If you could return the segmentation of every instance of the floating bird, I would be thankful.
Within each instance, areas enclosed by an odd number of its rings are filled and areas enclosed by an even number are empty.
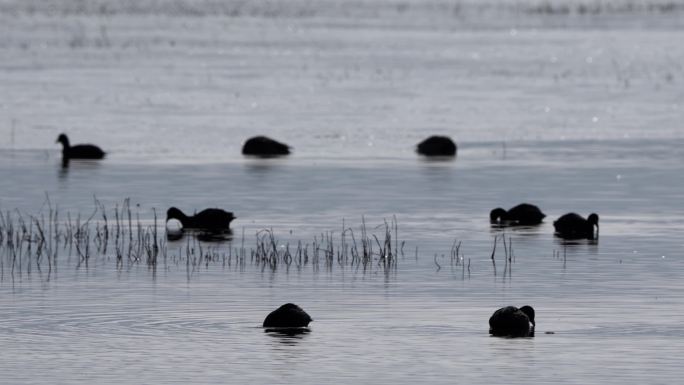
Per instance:
[[[493,224],[508,225],[535,225],[541,223],[543,219],[546,215],[536,206],[528,203],[523,203],[514,207],[507,211],[502,208],[496,208],[490,212],[490,222]]]
[[[490,330],[488,332],[494,336],[509,337],[533,337],[535,326],[535,312],[532,307],[527,305],[520,308],[512,306],[504,307],[495,311],[489,320]]]
[[[222,231],[229,230],[230,222],[235,219],[233,213],[216,208],[211,208],[203,210],[192,216],[185,215],[182,211],[175,207],[170,207],[167,212],[167,222],[171,219],[175,219],[181,222],[183,229],[201,229],[213,231]]]
[[[263,327],[280,328],[303,328],[308,326],[312,319],[302,308],[295,304],[291,303],[287,303],[270,313],[263,322]]]
[[[416,150],[419,154],[430,157],[431,156],[447,156],[452,157],[456,155],[457,147],[451,138],[444,136],[431,136],[421,142],[417,145]]]
[[[554,222],[554,226],[557,237],[558,236],[565,239],[594,239],[598,238],[599,227],[598,223],[599,219],[598,215],[594,213],[590,214],[587,219],[586,219],[575,213],[569,213],[562,216]],[[594,232],[594,225],[596,228],[596,232]]]
[[[71,146],[68,137],[64,134],[60,134],[57,139],[56,143],[61,143],[63,147],[62,154],[63,160],[67,161],[70,159],[100,159],[104,158],[105,154],[99,147],[91,144],[80,144]]]
[[[263,157],[270,157],[286,155],[290,154],[290,147],[285,144],[264,136],[256,136],[247,140],[243,146],[242,150],[242,154]]]

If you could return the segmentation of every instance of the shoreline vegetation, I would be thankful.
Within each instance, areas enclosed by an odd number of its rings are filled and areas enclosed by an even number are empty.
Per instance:
[[[86,217],[61,212],[47,197],[39,214],[31,215],[15,210],[0,210],[0,282],[36,274],[46,281],[51,279],[58,266],[62,268],[88,269],[91,265],[100,267],[104,263],[113,263],[118,271],[138,266],[145,266],[153,272],[160,268],[166,270],[173,266],[186,269],[188,280],[201,269],[216,266],[242,271],[250,267],[262,272],[271,272],[310,269],[314,272],[331,272],[335,269],[347,269],[355,273],[368,274],[396,275],[399,261],[413,258],[417,262],[420,254],[417,245],[413,252],[405,252],[406,241],[400,240],[398,220],[395,216],[374,227],[369,227],[364,216],[357,227],[351,227],[343,218],[342,229],[322,232],[311,239],[281,240],[273,228],[261,229],[249,236],[242,227],[241,234],[192,232],[176,233],[168,230],[153,208],[153,221],[141,219],[140,212],[134,211],[128,198],[108,210],[96,197],[92,213]],[[436,272],[449,265],[453,272],[459,270],[462,278],[471,277],[471,258],[466,258],[462,250],[462,242],[455,239],[448,253],[434,254],[434,267]],[[498,274],[496,257],[497,245],[503,249],[503,278],[510,277],[512,265],[515,261],[511,236],[495,235],[491,255],[482,259],[490,259],[494,276]]]

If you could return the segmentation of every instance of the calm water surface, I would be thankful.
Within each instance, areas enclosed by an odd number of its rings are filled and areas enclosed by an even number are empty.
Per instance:
[[[62,223],[90,218],[97,200],[105,206],[111,225],[114,211],[129,197],[134,221],[150,229],[171,205],[189,212],[212,206],[235,212],[234,236],[221,242],[162,241],[166,253],[156,266],[93,249],[87,263],[70,247],[61,245],[51,267],[44,256],[15,258],[5,245],[0,248],[0,382],[16,384],[79,383],[439,383],[676,383],[684,374],[682,263],[683,171],[682,88],[681,3],[659,11],[660,2],[559,2],[549,9],[536,2],[399,2],[385,1],[337,2],[235,5],[209,2],[148,2],[109,4],[61,0],[48,7],[38,2],[0,2],[0,207],[5,217],[41,220],[57,209]],[[264,266],[248,258],[239,264],[235,253],[255,249],[258,231],[272,228],[280,250],[330,233],[338,246],[344,225],[359,235],[363,220],[369,232],[384,240],[384,222],[396,219],[401,250],[395,268],[384,269],[377,258],[365,268],[344,263]],[[549,217],[538,227],[507,230],[515,258],[507,265],[500,243],[492,265],[492,244],[501,230],[489,228],[488,211],[526,201],[538,204]],[[489,338],[487,320],[496,307],[529,304],[537,309],[537,336],[530,339]],[[314,317],[310,333],[292,337],[268,334],[259,327],[267,313],[285,302],[296,302]],[[563,244],[553,237],[553,219],[569,211],[600,213],[600,241]],[[292,144],[294,155],[283,159],[244,159],[238,154],[243,140],[254,134],[267,134]],[[95,142],[109,152],[103,162],[75,162],[63,170],[55,137],[66,131],[74,142]],[[416,142],[433,133],[450,135],[460,143],[456,161],[424,161],[412,153]],[[217,256],[209,261],[189,257],[186,250],[201,247]],[[460,240],[465,265],[451,263],[450,250]],[[103,224],[99,210],[89,228]],[[595,12],[581,12],[579,4],[589,4]]]

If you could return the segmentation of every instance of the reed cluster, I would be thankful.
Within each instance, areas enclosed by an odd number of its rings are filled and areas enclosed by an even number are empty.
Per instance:
[[[141,220],[140,210],[132,208],[129,198],[109,210],[95,197],[93,211],[87,216],[63,214],[46,198],[46,202],[37,215],[27,215],[15,210],[0,212],[0,280],[6,276],[29,275],[36,271],[42,276],[46,270],[48,281],[53,270],[57,268],[60,255],[78,269],[89,268],[91,264],[114,261],[117,269],[121,270],[143,265],[155,272],[160,265],[164,270],[174,266],[186,269],[188,277],[211,265],[243,271],[249,266],[263,272],[295,269],[299,271],[309,268],[316,272],[322,271],[331,272],[335,269],[346,269],[363,274],[381,272],[386,275],[396,273],[399,261],[405,258],[404,247],[406,242],[399,239],[399,227],[396,217],[383,221],[380,225],[370,228],[366,225],[366,218],[362,216],[360,226],[355,229],[343,222],[340,230],[320,233],[309,240],[295,239],[290,235],[281,240],[273,229],[262,229],[255,231],[252,244],[247,246],[245,228],[238,240],[231,232],[227,234],[188,232],[173,236],[167,231],[165,221],[159,221],[156,209],[152,209],[152,215],[145,213],[146,220]],[[504,234],[495,236],[490,258],[494,276],[498,275],[496,255],[498,248],[503,247],[503,277],[510,276],[515,257],[511,237]],[[471,259],[465,257],[460,241],[454,240],[448,255],[448,261],[452,271],[459,270],[463,278],[471,274]],[[434,262],[439,272],[442,267],[440,260],[446,259],[448,254],[434,255]],[[418,247],[414,254],[418,261]]]
[[[298,268],[310,264],[318,271],[321,267],[329,271],[336,265],[357,269],[370,270],[376,267],[386,272],[396,269],[398,257],[404,255],[403,250],[404,242],[398,242],[398,225],[395,217],[390,221],[385,220],[383,225],[378,227],[382,232],[380,236],[369,232],[364,217],[358,235],[351,227],[347,227],[344,222],[339,237],[333,232],[326,232],[314,237],[311,243],[296,242],[296,246],[291,246],[289,242],[284,244],[278,241],[272,228],[256,232],[256,245],[251,251],[251,261],[263,268],[274,270],[283,265],[287,267],[294,266]]]
[[[371,230],[367,228],[365,218],[357,231],[343,223],[341,231],[321,233],[309,241],[280,241],[273,229],[256,230],[253,247],[245,246],[245,229],[238,247],[232,234],[217,234],[196,232],[188,233],[179,240],[167,236],[165,222],[158,219],[157,211],[153,209],[153,220],[141,220],[140,212],[132,209],[129,198],[109,210],[95,197],[93,212],[86,217],[69,213],[62,215],[47,196],[46,203],[38,215],[28,215],[16,210],[0,212],[0,278],[5,277],[5,272],[13,278],[15,274],[31,274],[35,268],[41,275],[46,268],[48,280],[62,253],[69,260],[76,258],[75,265],[77,269],[86,268],[96,259],[115,260],[118,269],[141,264],[155,270],[159,265],[185,265],[190,275],[202,266],[219,263],[223,266],[243,269],[248,265],[256,266],[263,271],[294,268],[301,269],[310,266],[316,271],[323,270],[332,271],[335,266],[366,272],[380,270],[387,274],[396,270],[399,256],[403,254],[404,243],[400,241],[396,217]]]

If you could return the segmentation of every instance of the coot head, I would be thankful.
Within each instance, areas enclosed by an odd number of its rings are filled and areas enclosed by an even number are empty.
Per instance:
[[[522,312],[527,316],[529,320],[533,327],[536,326],[535,321],[535,313],[534,309],[530,306],[529,305],[525,305],[518,309]]]
[[[490,222],[493,223],[500,222],[507,213],[506,209],[500,208],[494,208],[490,213]]]
[[[182,221],[182,219],[186,218],[186,215],[179,209],[175,207],[172,207],[167,210],[167,217],[166,221],[168,222],[169,220],[174,219],[181,221]]]
[[[65,147],[69,147],[69,140],[67,136],[63,133],[59,135],[55,143],[60,143]]]
[[[595,213],[591,213],[588,217],[587,220],[592,226],[596,226],[596,234],[598,238],[599,227],[599,223],[598,225],[599,220],[599,216]],[[593,234],[593,230],[592,228],[592,232]]]
[[[591,213],[588,217],[587,219],[589,223],[598,227],[599,216],[595,213]]]

